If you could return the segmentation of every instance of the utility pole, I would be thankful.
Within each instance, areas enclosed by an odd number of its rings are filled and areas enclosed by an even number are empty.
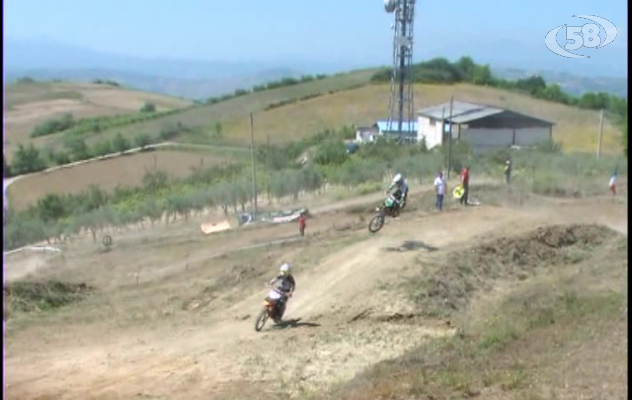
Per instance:
[[[442,108],[441,127],[441,143],[443,146],[444,140],[446,138],[446,134],[445,130],[446,126],[445,121],[445,107]],[[444,179],[447,179],[447,175],[446,178]]]
[[[250,116],[250,123],[251,143],[251,147],[252,169],[253,192],[254,206],[254,219],[256,219],[258,211],[257,198],[256,174],[255,159],[254,136],[254,130],[253,115],[251,111]]]
[[[452,120],[453,112],[453,97],[452,95],[450,100],[449,121],[449,127],[448,132],[449,136],[448,141],[448,164],[447,179],[449,180],[451,174],[452,162],[452,158],[451,160],[452,154],[452,130],[453,124]]]
[[[598,146],[597,159],[601,158],[602,149],[603,129],[604,115],[604,111],[605,110],[601,109],[600,114],[600,122],[598,140]]]

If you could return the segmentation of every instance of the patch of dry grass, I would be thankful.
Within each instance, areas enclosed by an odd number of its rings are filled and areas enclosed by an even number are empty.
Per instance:
[[[123,114],[138,112],[145,102],[154,103],[159,111],[181,108],[191,105],[189,101],[158,94],[144,92],[102,84],[82,83],[68,83],[34,82],[32,83],[17,83],[5,85],[5,152],[11,154],[18,143],[27,143],[33,140],[29,136],[30,132],[38,125],[48,120],[60,117],[66,113],[71,113],[76,119]],[[33,142],[39,144],[44,138]]]
[[[255,112],[256,132],[260,137],[269,136],[271,142],[283,142],[310,135],[325,128],[338,128],[344,125],[353,124],[357,126],[371,125],[376,119],[384,119],[388,117],[388,102],[390,86],[385,84],[367,86],[312,99],[266,111]],[[451,94],[458,100],[497,106],[555,122],[554,139],[562,143],[566,151],[596,151],[599,125],[599,116],[597,112],[575,108],[497,89],[466,84],[448,85],[437,85],[417,84],[415,88],[415,108],[421,108],[449,101]],[[249,120],[245,118],[224,125],[224,134],[232,140],[249,141]],[[620,133],[617,128],[606,121],[604,125],[603,148],[605,152],[620,152]]]
[[[244,123],[248,124],[250,112],[259,113],[271,104],[321,93],[326,94],[332,91],[343,90],[368,83],[375,70],[364,70],[341,74],[320,80],[253,93],[211,105],[190,109],[174,115],[121,128],[117,128],[115,132],[120,132],[125,135],[131,135],[139,133],[157,134],[165,125],[180,122],[190,128],[204,127],[212,130],[215,123],[219,122],[223,124],[230,122],[243,120]],[[113,133],[105,131],[102,136],[107,137]],[[229,135],[225,135],[228,139],[232,139]]]
[[[525,280],[540,272],[549,271],[552,266],[575,264],[588,258],[589,253],[620,234],[604,226],[575,224],[576,225],[556,225],[542,227],[515,237],[501,237],[487,241],[474,247],[451,253],[448,258],[433,266],[426,262],[420,274],[406,283],[413,300],[419,305],[422,313],[432,316],[453,315],[466,310],[472,300],[480,291],[492,291],[498,280]]]
[[[523,281],[482,306],[470,308],[457,335],[451,338],[435,340],[397,359],[378,364],[346,384],[333,389],[329,393],[314,395],[314,399],[433,399],[438,400],[476,398],[495,399],[530,399],[627,398],[627,321],[623,313],[627,298],[627,240],[620,235],[607,239],[578,264],[567,266],[555,264],[551,272]]]
[[[205,167],[232,162],[233,160],[214,154],[205,154],[201,152],[194,152],[171,150],[161,151],[143,152],[87,163],[42,174],[37,174],[17,181],[11,185],[9,192],[11,205],[18,211],[23,210],[47,194],[76,194],[87,189],[92,184],[97,185],[106,190],[112,190],[118,185],[135,187],[141,185],[144,174],[148,171],[159,170],[167,172],[172,177],[183,177],[189,175],[195,167]]]

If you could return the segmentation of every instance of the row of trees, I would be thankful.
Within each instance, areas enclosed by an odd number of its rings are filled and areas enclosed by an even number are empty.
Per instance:
[[[67,113],[58,118],[48,120],[37,126],[34,129],[30,134],[31,138],[46,136],[61,132],[66,132],[66,137],[78,137],[92,133],[97,134],[110,129],[122,127],[128,125],[152,120],[172,115],[182,111],[182,109],[174,109],[161,112],[156,112],[156,107],[152,102],[147,102],[140,108],[139,113],[105,116],[90,118],[74,119],[73,114]]]
[[[83,229],[91,231],[96,241],[98,230],[135,223],[143,224],[168,223],[176,218],[188,218],[207,209],[225,213],[247,209],[252,202],[253,196],[250,170],[244,165],[233,165],[226,167],[199,168],[185,179],[170,178],[164,171],[147,172],[140,187],[118,187],[109,193],[95,186],[80,194],[63,196],[51,194],[41,199],[27,210],[7,217],[5,221],[5,248],[12,248],[36,241],[75,234]],[[390,142],[380,142],[363,146],[352,155],[345,153],[343,139],[353,131],[350,126],[337,131],[323,131],[311,138],[281,146],[261,146],[257,152],[259,197],[279,201],[299,198],[304,193],[324,190],[329,184],[351,188],[379,188],[385,179],[395,172],[404,172],[412,184],[431,181],[436,171],[445,167],[447,148],[428,151],[423,145],[405,146]],[[609,174],[615,164],[596,161],[593,156],[561,155],[559,146],[549,145],[533,151],[522,151],[514,154],[515,171],[528,170],[532,186],[544,192],[556,187],[583,182],[584,178]],[[467,160],[477,175],[501,175],[506,154],[473,155],[465,143],[457,143],[452,150],[454,168],[458,169]],[[300,163],[298,155],[312,153],[307,164]],[[619,170],[628,168],[624,161],[620,161]],[[537,180],[535,170],[544,178]]]
[[[251,181],[247,170],[219,180],[210,185],[193,185],[167,177],[159,171],[147,175],[146,182],[163,182],[154,188],[148,183],[141,188],[118,188],[118,194],[109,194],[95,187],[79,196],[70,197],[50,195],[40,200],[37,205],[27,212],[8,216],[6,221],[4,243],[5,249],[13,248],[40,240],[67,237],[86,229],[91,232],[96,242],[99,231],[134,224],[146,224],[169,223],[178,218],[185,219],[209,209],[224,213],[246,209],[251,204],[253,196]],[[393,164],[380,160],[351,157],[341,166],[324,169],[313,166],[299,169],[287,169],[272,173],[263,173],[259,176],[260,198],[265,197],[269,200],[299,199],[302,193],[323,190],[327,183],[340,185],[351,188],[365,186],[370,182],[380,187],[384,178],[395,171],[404,171],[413,185],[423,181],[430,182],[435,171],[441,168],[444,158],[441,153],[429,153],[423,156],[400,158]],[[569,181],[584,182],[587,177],[605,173],[603,166],[562,155],[551,155],[536,157],[531,157],[515,160],[517,176],[524,169],[524,176],[533,181],[532,185],[547,194],[552,188],[566,186]],[[478,159],[473,165],[477,174],[501,173],[501,165]]]
[[[413,81],[423,83],[451,83],[466,82],[478,85],[483,85],[518,91],[529,95],[533,97],[593,110],[605,109],[620,119],[627,113],[627,100],[618,96],[602,92],[596,93],[588,92],[579,97],[573,96],[564,92],[558,84],[549,84],[540,76],[534,76],[523,79],[513,80],[504,79],[493,75],[489,66],[475,63],[471,57],[465,56],[453,63],[444,58],[437,58],[414,65],[412,71]],[[383,69],[374,74],[371,81],[378,82],[385,82],[391,80],[391,70]]]
[[[4,176],[9,177],[42,171],[49,167],[63,165],[74,162],[115,153],[121,153],[136,147],[143,148],[150,145],[171,140],[179,135],[193,131],[179,121],[174,123],[165,123],[155,137],[141,132],[130,139],[118,132],[112,139],[104,139],[91,145],[87,144],[83,138],[74,136],[65,137],[63,149],[46,148],[42,150],[31,143],[26,146],[20,143],[13,155],[12,164],[8,164],[5,156],[5,169]]]
[[[214,104],[231,99],[252,93],[275,89],[283,87],[291,86],[312,81],[325,79],[329,76],[325,74],[319,74],[315,75],[304,75],[299,78],[286,77],[276,81],[272,81],[259,85],[255,85],[250,89],[237,89],[232,93],[228,93],[220,96],[208,98],[205,102],[207,104]]]

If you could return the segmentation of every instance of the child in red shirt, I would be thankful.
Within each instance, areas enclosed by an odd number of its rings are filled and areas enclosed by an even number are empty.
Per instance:
[[[464,192],[459,202],[463,205],[468,205],[469,185],[469,166],[465,166],[462,171],[461,178],[461,183],[463,187],[464,191]]]
[[[301,214],[298,220],[299,226],[299,231],[301,236],[304,236],[305,229],[306,227],[306,223],[305,219],[304,214]]]

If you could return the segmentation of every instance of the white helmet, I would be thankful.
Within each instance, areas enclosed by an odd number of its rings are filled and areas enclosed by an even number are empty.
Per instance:
[[[399,173],[395,175],[393,179],[393,184],[396,184],[402,182],[403,178],[401,174]]]
[[[285,263],[280,267],[280,271],[281,275],[290,275],[291,273],[291,267],[289,264]]]

